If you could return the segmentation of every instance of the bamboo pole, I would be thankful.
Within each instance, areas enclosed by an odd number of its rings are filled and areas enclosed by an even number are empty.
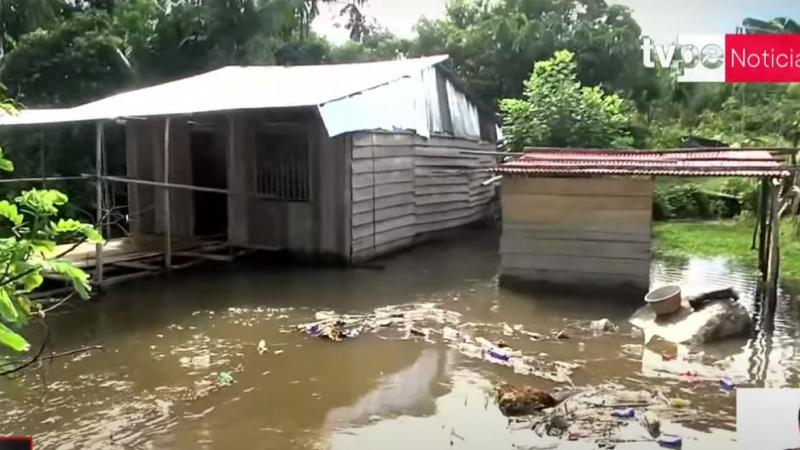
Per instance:
[[[102,153],[104,134],[103,122],[98,121],[96,125],[96,165],[95,169],[97,177],[95,181],[96,189],[96,201],[97,205],[96,212],[96,219],[98,231],[102,234],[103,230],[102,224],[104,216],[103,205],[103,192],[102,167],[103,164]],[[97,243],[95,249],[95,281],[98,286],[103,283],[103,243]]]
[[[170,201],[171,193],[169,189],[163,188],[164,199],[165,231],[165,267],[168,272],[172,269],[172,253],[171,230],[171,208]],[[169,176],[170,166],[169,155],[171,118],[167,117],[165,120],[164,139],[163,164],[164,173],[163,177],[165,183],[169,183]]]

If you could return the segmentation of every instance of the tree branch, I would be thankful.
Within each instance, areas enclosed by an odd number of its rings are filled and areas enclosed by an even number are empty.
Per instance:
[[[37,353],[29,360],[11,369],[5,370],[0,372],[0,377],[9,375],[20,371],[38,361],[45,349],[49,341],[49,329],[44,323],[40,322],[43,327],[45,331],[45,335],[41,345]]]

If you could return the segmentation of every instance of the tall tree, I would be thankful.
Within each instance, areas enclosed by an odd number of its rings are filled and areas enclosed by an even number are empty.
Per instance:
[[[577,78],[577,68],[571,51],[557,51],[553,58],[536,63],[532,76],[524,85],[524,99],[505,99],[500,102],[505,139],[510,148],[517,150],[527,146],[603,148],[614,147],[628,147],[633,143],[628,130],[631,117],[624,100],[616,95],[604,93],[599,87],[584,87]]]
[[[0,50],[5,53],[13,49],[20,37],[29,32],[54,24],[63,11],[63,1],[59,0],[0,0]]]
[[[517,97],[521,94],[522,82],[527,79],[534,62],[550,58],[558,49],[568,49],[575,54],[579,80],[589,85],[599,85],[625,92],[634,98],[642,97],[652,75],[641,68],[640,29],[627,8],[617,5],[610,6],[603,0],[454,0],[448,3],[446,18],[439,20],[423,20],[416,26],[419,35],[415,53],[449,53],[453,58],[455,69],[467,82],[468,88],[490,103],[504,97]]]

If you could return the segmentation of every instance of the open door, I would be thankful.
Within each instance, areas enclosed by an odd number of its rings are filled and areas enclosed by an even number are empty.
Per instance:
[[[226,189],[227,185],[226,161],[224,152],[215,145],[215,132],[208,130],[191,130],[191,146],[193,181],[196,186]],[[195,236],[227,236],[228,219],[227,194],[194,191],[195,215]]]

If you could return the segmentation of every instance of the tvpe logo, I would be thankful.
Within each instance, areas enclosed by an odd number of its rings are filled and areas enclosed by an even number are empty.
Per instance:
[[[725,82],[725,35],[679,35],[677,41],[671,44],[656,44],[651,38],[647,37],[642,38],[643,65],[648,68],[654,68],[658,67],[677,71],[679,82]]]

